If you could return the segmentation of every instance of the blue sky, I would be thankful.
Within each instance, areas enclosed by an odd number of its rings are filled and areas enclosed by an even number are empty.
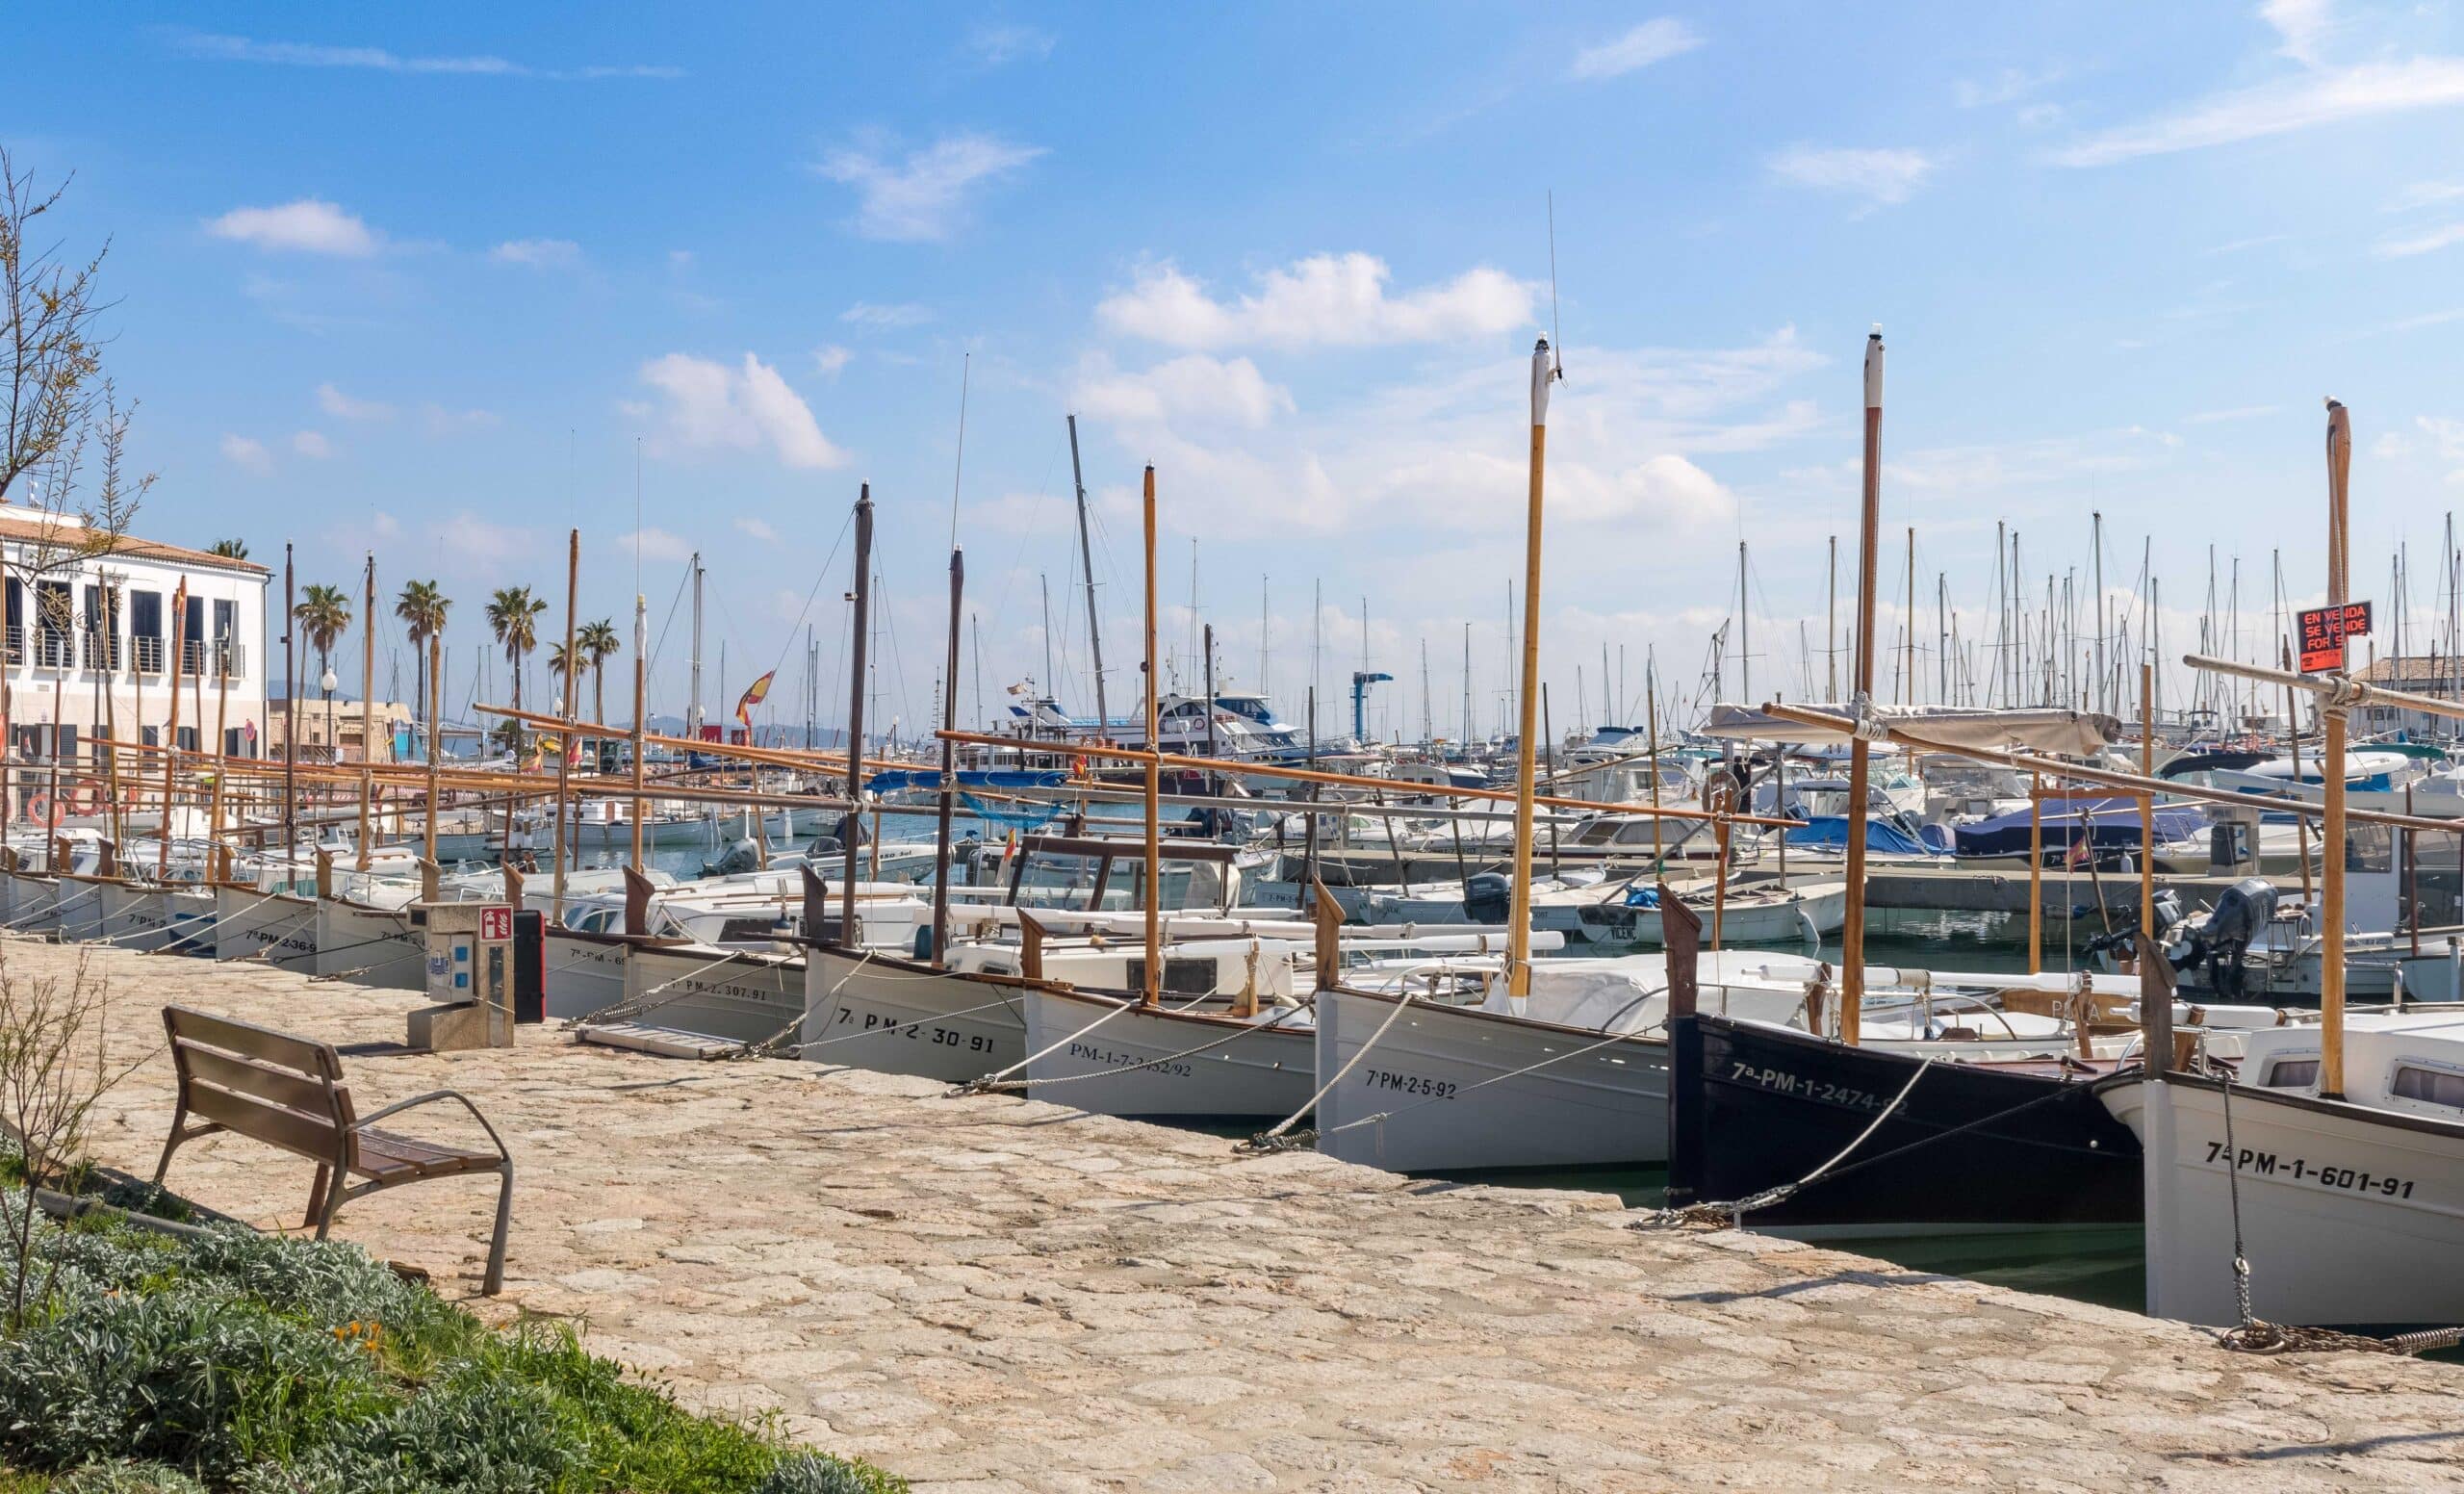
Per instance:
[[[1827,536],[1853,550],[1861,342],[1877,322],[1890,342],[1883,589],[1905,592],[1904,527],[1916,527],[1920,675],[1932,679],[1937,576],[1971,640],[1992,634],[1995,521],[2020,531],[2025,590],[2090,563],[2089,512],[2106,514],[2108,584],[2127,593],[2152,538],[2170,653],[2194,641],[2211,545],[2242,561],[2252,651],[2275,547],[2297,597],[2322,590],[2323,395],[2354,409],[2356,590],[2384,598],[2391,548],[2411,540],[2416,613],[2443,615],[2440,524],[2464,489],[2464,30],[2451,5],[2274,0],[2265,6],[1193,7],[554,8],[67,7],[10,13],[15,69],[0,130],[25,166],[78,174],[64,233],[113,239],[114,374],[141,402],[135,451],[162,478],[140,528],[172,541],[244,534],[260,559],[296,542],[303,580],[348,581],[372,543],[384,590],[432,575],[456,598],[457,696],[466,694],[487,588],[526,581],[562,606],[563,530],[582,528],[584,615],[626,619],[634,588],[636,451],[654,633],[697,546],[710,570],[710,672],[725,638],[731,689],[784,657],[774,719],[801,720],[801,625],[820,639],[828,721],[839,713],[848,504],[873,483],[891,621],[885,711],[926,715],[942,635],[962,361],[969,389],[957,518],[979,631],[960,681],[962,713],[1046,666],[1039,578],[1050,586],[1064,702],[1088,698],[1064,413],[1080,413],[1116,703],[1135,698],[1139,465],[1159,467],[1166,644],[1187,668],[1191,563],[1230,680],[1258,683],[1263,592],[1270,688],[1295,716],[1310,676],[1315,585],[1327,720],[1360,653],[1399,677],[1371,725],[1418,735],[1424,639],[1440,731],[1459,717],[1466,624],[1481,724],[1501,707],[1507,580],[1520,572],[1526,358],[1554,311],[1568,373],[1553,403],[1545,640],[1558,725],[1599,719],[1603,645],[1634,715],[1648,649],[1688,700],[1750,542],[1754,690],[1805,694],[1800,619],[1821,670]],[[681,616],[658,654],[664,708],[681,688]]]

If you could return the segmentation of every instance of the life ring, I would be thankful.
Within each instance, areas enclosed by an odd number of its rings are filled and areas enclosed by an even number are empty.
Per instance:
[[[50,828],[58,828],[63,821],[52,800],[44,795],[38,793],[29,797],[25,804],[24,816],[27,820],[36,822]]]
[[[73,785],[65,796],[66,812],[73,815],[91,816],[101,812],[104,801],[101,792],[92,785]]]

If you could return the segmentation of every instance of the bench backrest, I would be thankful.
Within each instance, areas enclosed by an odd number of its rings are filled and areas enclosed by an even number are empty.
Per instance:
[[[340,1057],[331,1045],[187,1008],[167,1005],[163,1012],[178,1079],[180,1103],[191,1114],[255,1140],[322,1161],[348,1164],[354,1140],[355,1117],[347,1089],[343,1085]]]

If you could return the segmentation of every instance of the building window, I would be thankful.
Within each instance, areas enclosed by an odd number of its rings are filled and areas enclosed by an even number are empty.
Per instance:
[[[38,581],[36,589],[38,662],[46,668],[66,668],[72,665],[71,643],[74,614],[71,586],[66,581]]]
[[[25,635],[23,624],[25,613],[24,587],[15,577],[6,580],[4,598],[0,598],[0,606],[5,606],[5,618],[0,620],[5,626],[6,659],[9,664],[22,664],[25,660]]]
[[[182,651],[181,673],[193,675],[204,673],[206,653],[204,598],[191,595],[186,602],[182,631]]]
[[[213,602],[212,635],[217,655],[212,671],[218,675],[239,673],[240,664],[233,635],[236,628],[237,603],[231,600],[218,599]]]
[[[129,594],[130,631],[136,670],[141,673],[158,673],[162,671],[165,657],[164,601],[162,593],[150,591],[134,591]]]

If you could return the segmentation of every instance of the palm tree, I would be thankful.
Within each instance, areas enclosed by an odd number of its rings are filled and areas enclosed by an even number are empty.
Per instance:
[[[526,585],[497,589],[487,605],[486,614],[494,635],[502,645],[513,675],[512,708],[518,712],[522,706],[522,667],[525,657],[537,645],[536,623],[547,608],[547,602],[533,597]],[[519,757],[521,736],[518,731],[515,736],[517,760]]]
[[[329,670],[330,650],[349,627],[352,620],[348,595],[337,586],[311,584],[305,588],[302,600],[294,607],[294,618],[306,632],[308,642],[318,653],[321,677]],[[331,692],[325,691],[325,700],[329,752],[336,748]],[[288,748],[296,759],[296,743]]]
[[[405,624],[407,637],[415,656],[417,699],[414,703],[414,717],[424,716],[428,693],[426,674],[428,651],[424,646],[429,639],[441,636],[450,604],[435,580],[406,582],[394,605],[397,618]]]
[[[603,724],[606,722],[603,706],[603,670],[605,661],[622,650],[621,641],[609,619],[584,625],[577,634],[577,646],[592,672],[594,681],[594,720]]]
[[[237,559],[246,559],[249,553],[246,541],[239,538],[227,538],[215,541],[207,552],[215,556]]]

